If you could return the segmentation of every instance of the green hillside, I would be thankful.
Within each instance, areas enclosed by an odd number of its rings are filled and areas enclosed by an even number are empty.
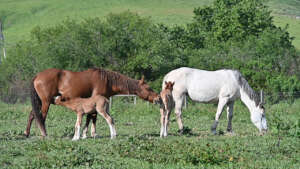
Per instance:
[[[37,25],[48,26],[60,22],[68,17],[73,19],[80,20],[89,17],[103,17],[109,13],[118,13],[127,10],[138,13],[143,16],[150,16],[154,21],[170,24],[182,24],[192,20],[193,12],[194,7],[201,6],[209,3],[212,0],[193,0],[185,1],[181,0],[177,1],[171,0],[163,0],[165,1],[157,0],[148,1],[138,0],[110,0],[110,2],[98,0],[88,0],[84,1],[76,0],[50,0],[46,1],[42,0],[28,0],[22,1],[16,0],[4,1],[0,1],[0,17],[4,20],[5,30],[5,35],[8,42],[12,43],[27,36],[32,28]]]
[[[68,17],[73,19],[80,20],[89,17],[103,17],[110,13],[118,13],[127,10],[137,13],[142,16],[149,16],[156,22],[163,23],[171,25],[176,24],[184,24],[190,22],[193,16],[193,8],[201,6],[208,5],[214,1],[212,0],[154,0],[150,1],[136,0],[110,0],[110,2],[98,0],[87,0],[83,1],[77,0],[50,0],[46,1],[42,0],[2,0],[0,3],[0,17],[2,22],[4,22],[4,34],[7,46],[14,44],[17,41],[28,37],[32,28],[38,25],[45,26],[50,26],[62,21]],[[280,26],[284,26],[289,23],[289,32],[295,37],[294,44],[300,50],[300,34],[299,36],[300,19],[295,19],[300,16],[300,1],[296,0],[270,0],[267,4],[273,11],[275,18],[275,23]]]

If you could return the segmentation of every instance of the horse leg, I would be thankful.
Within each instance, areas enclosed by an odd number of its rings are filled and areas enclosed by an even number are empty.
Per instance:
[[[183,95],[182,95],[178,97],[177,96],[173,94],[174,99],[175,103],[175,112],[178,125],[180,134],[184,133],[183,132],[183,124],[181,115],[182,111],[183,99],[184,99]]]
[[[116,137],[116,132],[114,124],[114,122],[113,117],[112,119],[108,112],[108,106],[100,106],[98,107],[97,105],[97,111],[106,121],[109,126],[110,130],[111,138],[112,139]]]
[[[88,138],[87,137],[88,127],[91,119],[91,115],[89,114],[87,114],[85,126],[84,125],[82,139]]]
[[[168,128],[170,116],[171,110],[169,109],[166,110],[167,114],[166,112],[165,117],[164,129],[165,129],[164,133],[164,137],[166,137],[168,134]]]
[[[91,115],[92,117],[92,122],[91,131],[91,135],[94,139],[95,138],[97,134],[96,133],[96,126],[97,114],[93,114]]]
[[[211,132],[214,134],[216,134],[216,130],[219,120],[220,117],[222,113],[224,107],[227,103],[228,102],[228,98],[220,98],[219,101],[217,110],[215,118],[215,121],[211,128]]]
[[[46,101],[42,101],[42,106],[41,110],[42,114],[42,123],[43,127],[41,126],[40,125],[40,130],[42,134],[42,136],[45,136],[43,137],[47,136],[46,128],[45,123],[46,119],[50,104],[50,102]]]
[[[165,127],[165,108],[161,106],[160,108],[161,120],[160,118],[161,124],[160,137],[163,137],[165,130],[164,125]]]
[[[227,132],[232,133],[232,124],[233,112],[233,108],[234,102],[231,102],[227,104],[227,117],[228,121]]]
[[[82,119],[82,117],[83,113],[79,111],[77,113],[77,120],[75,126],[75,131],[74,135],[72,139],[72,141],[76,141],[77,140],[80,138],[80,127]]]
[[[27,126],[25,131],[24,132],[25,136],[28,137],[29,137],[31,125],[34,118],[33,110],[32,110],[29,115],[28,120]]]

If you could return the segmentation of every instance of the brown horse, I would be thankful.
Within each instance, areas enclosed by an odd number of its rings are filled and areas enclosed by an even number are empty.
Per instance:
[[[167,128],[169,123],[170,113],[173,107],[174,107],[174,103],[172,93],[175,82],[166,82],[165,80],[165,88],[162,90],[160,94],[163,104],[160,109],[161,117],[161,128],[160,137],[166,137],[167,135]]]
[[[29,136],[32,122],[34,118],[35,118],[40,129],[42,136],[47,136],[45,122],[50,104],[54,104],[54,97],[61,96],[63,100],[68,100],[79,97],[85,98],[97,95],[101,95],[107,98],[117,94],[137,94],[139,97],[152,103],[161,103],[160,96],[156,93],[144,82],[144,77],[140,80],[135,80],[119,73],[98,68],[94,68],[79,72],[74,72],[66,70],[54,69],[48,69],[39,73],[33,78],[31,86],[31,94],[32,110],[29,115],[26,131],[23,133],[27,136]],[[97,118],[89,115],[88,118]]]
[[[114,125],[114,121],[108,113],[109,103],[108,99],[100,95],[95,95],[95,96],[88,98],[76,98],[66,101],[62,101],[62,100],[61,96],[57,96],[54,101],[56,105],[59,105],[64,106],[76,112],[77,114],[77,120],[75,126],[75,132],[74,136],[72,140],[78,140],[80,137],[80,127],[82,119],[83,114],[91,114],[95,113],[95,112],[99,114],[105,119],[108,124],[110,128],[111,138],[114,138],[116,135],[116,133]],[[86,134],[88,129],[88,125],[89,121],[87,119],[83,132],[83,138],[86,138]],[[92,137],[95,137],[95,124],[94,122],[92,126],[91,133]]]

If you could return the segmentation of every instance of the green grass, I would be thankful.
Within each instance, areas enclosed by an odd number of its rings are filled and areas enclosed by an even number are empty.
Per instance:
[[[6,43],[7,47],[20,40],[28,38],[33,27],[40,25],[41,26],[52,26],[68,18],[79,20],[90,17],[97,17],[104,18],[109,13],[118,13],[127,10],[138,13],[142,16],[151,17],[156,23],[164,23],[169,25],[180,24],[185,24],[192,21],[193,13],[193,9],[200,6],[212,4],[213,0],[154,0],[150,1],[136,0],[112,0],[108,1],[94,0],[87,0],[83,1],[77,0],[50,0],[46,1],[42,0],[26,0],[22,1],[18,0],[2,0],[0,3],[0,18],[4,23],[4,35],[6,39]],[[300,2],[296,0],[271,0],[266,3],[274,13],[276,25],[284,27],[287,24],[291,25],[288,30],[295,39],[293,43],[300,50],[300,41],[299,32],[300,22],[295,17],[300,15]]]
[[[192,20],[193,12],[194,8],[208,3],[212,0],[191,0],[187,1],[181,0],[163,0],[165,1],[157,0],[148,1],[138,0],[112,0],[108,1],[94,0],[87,0],[83,1],[77,0],[51,0],[47,1],[41,0],[27,0],[23,1],[15,0],[5,0],[0,2],[0,17],[4,18],[5,31],[4,33],[8,43],[13,43],[17,41],[28,37],[30,31],[33,27],[38,25],[45,26],[49,26],[60,22],[68,17],[77,20],[82,20],[83,18],[94,17],[103,17],[110,13],[119,13],[128,10],[135,12],[143,16],[150,16],[154,21],[169,24],[182,24]]]
[[[214,136],[210,134],[210,126],[212,125],[216,109],[216,105],[192,104],[182,113],[185,126],[189,128],[190,132],[182,136],[177,133],[177,124],[173,113],[171,117],[169,136],[164,139],[159,138],[160,125],[159,121],[160,117],[158,107],[153,105],[149,105],[139,99],[137,106],[131,103],[115,100],[111,113],[115,120],[118,137],[112,141],[109,137],[109,128],[103,119],[99,117],[97,123],[97,133],[99,137],[76,141],[71,141],[74,130],[74,126],[76,118],[75,113],[58,106],[52,106],[48,115],[47,122],[48,138],[40,140],[40,134],[33,123],[31,137],[26,138],[22,135],[26,125],[28,113],[32,107],[27,104],[8,105],[0,102],[0,151],[0,168],[129,168],[246,168],[300,168],[300,154],[299,150],[300,144],[300,99],[292,104],[282,103],[275,105],[267,106],[267,115],[269,130],[265,136],[259,136],[256,128],[250,121],[249,113],[245,106],[238,102],[235,106],[233,125],[235,136],[230,136],[223,134],[227,125],[226,115],[224,111],[218,129],[219,135]]]

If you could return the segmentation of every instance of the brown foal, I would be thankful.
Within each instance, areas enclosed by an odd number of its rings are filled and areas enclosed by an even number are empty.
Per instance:
[[[111,138],[113,138],[116,136],[116,132],[114,124],[114,120],[111,117],[108,112],[109,105],[109,101],[104,97],[100,95],[96,95],[89,98],[75,98],[70,100],[64,101],[62,101],[62,97],[61,96],[57,96],[54,101],[56,105],[59,105],[64,106],[76,112],[77,114],[77,120],[75,126],[75,133],[72,140],[78,140],[80,137],[80,127],[82,119],[83,114],[93,114],[97,113],[99,114],[105,119],[109,126],[110,130]],[[90,122],[90,116],[88,116],[86,122],[83,132],[83,137],[81,138],[86,138],[86,134],[88,130],[89,120]],[[96,122],[96,118],[93,118],[93,123],[91,129],[91,136],[95,138],[96,132],[95,134]]]
[[[166,137],[167,135],[166,133],[169,122],[170,114],[171,111],[174,106],[174,103],[172,93],[173,87],[175,82],[165,82],[165,88],[161,91],[160,95],[163,103],[163,108],[162,106],[160,110],[161,116],[161,128],[160,137]]]

